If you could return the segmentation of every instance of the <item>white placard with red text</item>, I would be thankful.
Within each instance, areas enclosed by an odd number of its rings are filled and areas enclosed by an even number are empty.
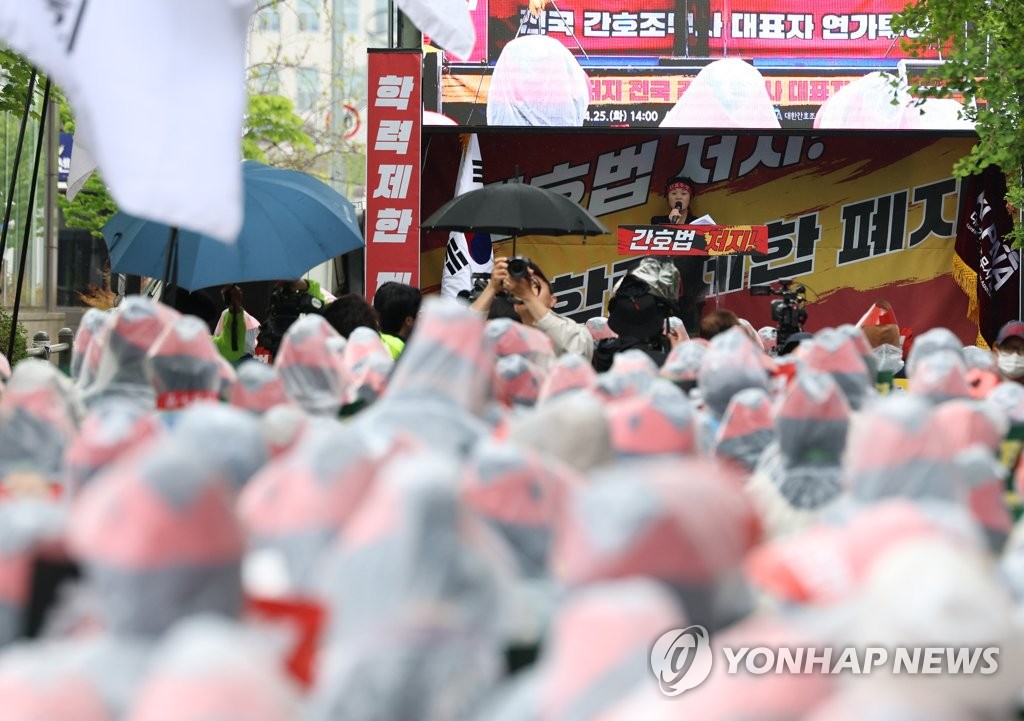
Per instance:
[[[368,122],[365,277],[365,293],[370,298],[382,283],[392,281],[420,286],[420,212],[421,76],[421,52],[417,50],[387,50],[369,49],[368,54]]]

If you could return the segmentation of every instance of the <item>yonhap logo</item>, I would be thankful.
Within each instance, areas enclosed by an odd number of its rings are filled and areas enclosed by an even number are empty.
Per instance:
[[[710,675],[713,657],[707,629],[699,625],[693,625],[686,628],[670,630],[657,639],[651,651],[650,664],[662,693],[671,697],[676,696],[703,683]]]

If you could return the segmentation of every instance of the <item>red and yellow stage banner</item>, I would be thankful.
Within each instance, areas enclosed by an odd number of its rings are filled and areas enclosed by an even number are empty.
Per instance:
[[[679,255],[712,256],[759,253],[763,254],[768,252],[768,230],[766,226],[731,226],[697,225],[637,226],[631,225],[618,227],[618,251],[620,255]]]
[[[719,306],[733,310],[758,327],[771,324],[769,302],[749,295],[749,287],[791,278],[808,288],[808,330],[856,322],[875,300],[889,300],[902,323],[919,333],[932,326],[947,326],[966,342],[974,343],[978,329],[968,320],[966,297],[951,276],[962,183],[952,176],[953,163],[972,149],[974,139],[902,132],[853,135],[726,134],[714,135],[658,131],[645,132],[553,131],[479,133],[484,183],[501,182],[519,175],[527,182],[558,191],[582,204],[607,227],[650,225],[653,217],[667,215],[664,182],[676,175],[690,176],[698,187],[691,208],[698,215],[708,214],[721,224],[766,227],[766,252],[708,261],[705,280],[712,284],[717,264],[720,296],[708,298],[707,311]],[[614,233],[590,238],[530,236],[518,238],[518,251],[536,261],[552,280],[559,312],[581,321],[604,313],[611,287],[639,258],[621,255]],[[429,214],[453,196],[460,155],[458,134],[428,131],[423,171],[432,181],[424,186],[421,212]],[[426,290],[439,285],[447,233],[424,234],[422,287]],[[509,254],[508,242],[496,244],[496,255]]]
[[[365,219],[365,272],[367,297],[372,297],[378,287],[390,280],[419,286],[420,209],[419,205],[422,108],[422,61],[420,51],[371,49],[368,54],[368,102],[367,193]]]

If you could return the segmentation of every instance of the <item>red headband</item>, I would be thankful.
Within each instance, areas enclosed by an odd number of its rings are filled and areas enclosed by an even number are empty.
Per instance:
[[[694,188],[690,185],[684,182],[678,181],[669,185],[666,191],[666,195],[673,190],[677,188],[681,188],[684,189],[692,195],[695,195]]]

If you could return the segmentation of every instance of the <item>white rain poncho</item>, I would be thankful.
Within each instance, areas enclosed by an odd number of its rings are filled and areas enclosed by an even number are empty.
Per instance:
[[[590,99],[590,84],[586,74],[572,53],[556,39],[541,35],[529,35],[514,39],[505,46],[494,67],[487,98],[487,124],[491,126],[530,126],[579,127],[583,125]]]
[[[292,593],[306,593],[314,586],[316,565],[334,538],[356,512],[371,486],[379,465],[385,460],[390,450],[382,438],[370,436],[332,420],[322,419],[311,427],[291,451],[274,459],[255,474],[239,498],[239,514],[246,528],[252,550],[272,549],[284,560],[287,588]]]
[[[647,575],[674,588],[692,621],[711,629],[721,628],[748,612],[749,596],[737,582],[741,559],[761,539],[761,527],[752,504],[742,491],[741,479],[716,463],[698,458],[673,458],[615,463],[591,474],[590,482],[572,494],[563,521],[557,524],[550,564],[558,580],[573,588],[605,580]]]
[[[765,79],[753,65],[741,59],[731,58],[716,60],[703,67],[662,121],[660,127],[699,128],[780,128],[780,122],[774,105],[767,91]]]
[[[339,337],[338,333],[322,316],[310,314],[301,317],[290,326],[283,336],[275,361],[275,367],[281,377],[286,394],[309,414],[319,416],[336,416],[341,408],[347,380],[341,355],[330,350],[328,340]]]
[[[371,432],[394,436],[413,435],[431,447],[463,454],[489,430],[480,418],[491,396],[495,354],[489,343],[484,342],[484,318],[454,298],[428,299],[424,301],[416,328],[389,379],[386,391],[373,405],[357,415],[352,422]]]
[[[0,487],[31,481],[39,485],[58,485],[62,480],[62,463],[64,454],[77,434],[81,411],[70,382],[54,364],[42,360],[27,358],[17,364],[0,402]]]
[[[330,621],[326,642],[348,643],[361,638],[378,639],[391,628],[437,626],[498,641],[508,628],[510,589],[518,570],[508,545],[461,504],[458,498],[459,461],[449,453],[412,452],[399,454],[380,469],[370,491],[323,560],[315,575],[318,589],[331,606]]]
[[[841,497],[841,461],[847,441],[850,411],[842,390],[829,374],[801,368],[777,406],[775,417],[777,439],[764,450],[747,487],[771,536],[787,535],[813,522]]]
[[[85,364],[90,365],[94,345],[99,356],[98,363],[92,382],[82,388],[82,401],[91,410],[111,400],[121,400],[137,404],[146,409],[154,408],[156,395],[145,373],[145,358],[154,341],[170,323],[181,315],[174,310],[146,296],[128,296],[119,306],[113,309],[105,331],[100,334],[87,349]]]
[[[127,721],[293,721],[300,716],[301,706],[298,691],[283,673],[278,652],[272,641],[225,619],[207,616],[198,616],[183,621],[171,628],[153,651],[149,672],[139,685],[129,711],[123,718]]]
[[[244,546],[243,532],[235,514],[233,493],[228,483],[199,448],[180,439],[154,441],[100,473],[82,493],[73,509],[68,534],[68,548],[84,567],[88,582],[98,595],[104,615],[102,621],[110,632],[156,638],[184,615],[205,612],[237,617],[242,608],[241,563]]]

